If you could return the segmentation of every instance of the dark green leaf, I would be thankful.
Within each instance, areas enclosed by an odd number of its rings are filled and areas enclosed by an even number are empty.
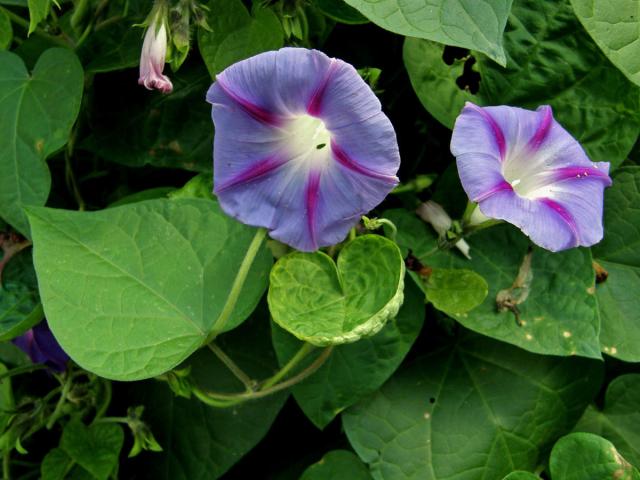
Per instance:
[[[265,51],[278,49],[283,46],[284,38],[284,33],[278,17],[270,9],[261,7],[256,2],[251,15],[246,9],[241,0],[210,0],[207,6],[209,10],[207,21],[211,31],[200,29],[198,35],[198,46],[205,63],[212,77],[233,63]]]
[[[540,480],[540,477],[531,473],[522,471],[516,471],[518,472],[513,472],[502,479],[504,480]]]
[[[590,406],[586,411],[574,431],[579,432],[587,432],[597,434],[614,443],[622,455],[635,465],[640,465],[640,408],[640,374],[628,374],[616,378],[609,385],[607,391],[603,409],[599,410],[594,406]]]
[[[571,428],[598,389],[602,373],[601,363],[585,359],[538,356],[488,338],[470,334],[453,345],[447,345],[400,370],[373,396],[343,413],[343,423],[350,441],[358,454],[370,467],[374,478],[407,478],[425,480],[460,478],[499,479],[516,469],[533,470],[544,457],[544,453],[553,441]]]
[[[483,303],[469,312],[451,316],[468,328],[483,334],[521,347],[533,352],[554,355],[578,355],[600,359],[599,333],[599,317],[593,288],[594,276],[590,252],[585,249],[575,249],[560,253],[552,253],[535,247],[531,256],[530,269],[522,268],[529,248],[529,240],[514,227],[507,225],[493,227],[469,237],[471,261],[467,260],[455,250],[441,251],[434,250],[435,237],[425,224],[411,213],[396,210],[385,213],[399,228],[398,243],[406,251],[410,249],[424,265],[431,267],[470,269],[482,276],[489,284],[489,292]],[[505,296],[513,302],[517,310],[506,308]],[[518,286],[520,275],[527,269],[523,284]]]
[[[116,424],[102,423],[97,423],[87,427],[78,420],[72,420],[64,428],[59,447],[74,461],[93,475],[98,480],[106,480],[117,467],[119,455],[124,441],[124,434],[121,426]]]
[[[161,95],[156,92],[149,92],[132,80],[128,88],[118,92],[117,96],[112,96],[111,85],[96,90],[92,133],[79,145],[106,160],[134,167],[139,167],[149,164],[160,167],[181,168],[194,171],[212,171],[212,159],[213,128],[210,106],[203,100],[211,78],[202,66],[189,68],[183,67],[178,74],[170,76],[175,87],[171,95]]]
[[[619,169],[613,176],[614,185],[605,192],[604,240],[592,249],[595,261],[607,272],[606,280],[596,286],[601,318],[600,342],[603,352],[626,361],[640,361],[640,280],[640,167],[633,166]]]
[[[335,450],[328,453],[318,462],[307,468],[299,480],[336,480],[340,479],[351,480],[371,480],[372,478],[367,468],[357,456],[350,451],[342,450]]]
[[[295,252],[280,258],[270,273],[269,305],[273,320],[280,326],[300,339],[316,345],[349,343],[377,333],[389,319],[395,317],[403,301],[404,277],[404,263],[396,244],[381,236],[366,235],[349,242],[341,251],[336,264],[328,255],[321,252],[309,253]]]
[[[143,384],[134,384],[134,399],[145,405],[144,417],[163,449],[161,453],[144,452],[139,456],[143,469],[142,478],[157,480],[216,480],[257,444],[267,432],[284,403],[287,395],[281,392],[261,399],[226,408],[209,407],[197,399],[188,400],[174,396],[167,386],[156,382],[150,382]],[[216,342],[235,363],[254,379],[262,379],[275,373],[277,362],[269,340],[267,308],[260,307],[253,317],[236,330],[218,338]],[[209,350],[201,350],[188,363],[191,367],[194,378],[201,387],[221,392],[242,392],[244,387]]]
[[[328,360],[317,372],[301,383],[292,388],[294,397],[309,419],[319,428],[324,428],[336,415],[362,398],[377,390],[397,368],[413,344],[422,326],[424,318],[424,304],[423,297],[417,287],[409,281],[405,289],[405,300],[396,318],[389,321],[379,333],[351,344],[336,346]],[[273,342],[281,364],[285,364],[303,344],[274,324],[272,330]]]
[[[620,480],[640,480],[640,472],[627,462],[617,451],[614,445],[609,441],[595,435],[587,433],[573,433],[560,439],[553,448],[550,460],[550,469],[553,480],[603,480],[607,479]]]
[[[0,10],[0,50],[8,49],[12,42],[13,38],[13,33],[11,21],[8,15],[2,10]]]
[[[88,213],[39,208],[28,210],[34,234],[34,258],[43,305],[52,330],[65,351],[84,368],[109,378],[128,380],[152,377],[171,369],[202,345],[222,311],[241,262],[256,231],[235,221],[223,213],[215,201],[197,199],[159,199]],[[224,330],[232,329],[247,318],[264,292],[272,259],[263,246],[255,259],[240,298]]]
[[[359,24],[368,23],[369,21],[366,17],[359,13],[359,11],[345,3],[344,0],[314,0],[313,3],[317,9],[321,11],[325,15],[337,22],[348,24]]]
[[[66,49],[54,48],[44,52],[30,75],[20,57],[12,53],[0,51],[0,131],[4,133],[0,137],[0,216],[23,234],[29,235],[27,219],[22,210],[24,205],[44,205],[48,196],[51,182],[50,175],[45,159],[65,144],[80,107],[83,87],[83,75],[82,68],[75,54]]]

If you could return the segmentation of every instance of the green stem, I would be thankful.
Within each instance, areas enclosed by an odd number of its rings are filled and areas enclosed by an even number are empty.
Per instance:
[[[232,313],[238,300],[247,277],[255,258],[259,251],[263,241],[267,234],[267,230],[263,228],[258,228],[241,264],[224,307],[220,315],[214,324],[208,337],[205,343],[210,343],[218,335],[222,332]]]
[[[389,226],[391,230],[390,235],[390,239],[394,241],[395,242],[396,240],[398,231],[397,228],[393,222],[385,218],[381,218],[377,221],[381,224],[383,224]]]
[[[247,391],[254,391],[255,389],[256,382],[249,377],[221,348],[214,343],[209,343],[208,347],[231,372],[237,379],[243,383]]]
[[[350,241],[355,240],[355,239],[357,235],[356,228],[354,227],[350,230],[348,238],[349,240]]]
[[[0,374],[0,381],[6,378],[18,375],[25,373],[30,373],[38,370],[42,370],[48,368],[43,364],[31,364],[17,367]]]
[[[3,457],[3,480],[10,480],[11,476],[10,475],[10,450],[7,449],[4,454]]]
[[[65,402],[73,384],[70,377],[67,378],[62,388],[58,401],[54,410],[46,424],[46,429],[51,431],[56,421],[63,415],[62,410],[64,406]]]
[[[94,418],[94,422],[102,418],[106,412],[110,404],[112,396],[112,389],[110,380],[103,379],[102,384],[104,388],[104,396],[102,401],[100,405],[97,410],[96,414]]]
[[[117,423],[128,424],[130,420],[128,417],[104,417],[93,420],[93,423]]]
[[[8,16],[12,22],[28,31],[30,26],[29,22],[5,7],[0,6],[0,10]],[[69,48],[71,45],[67,42],[57,37],[48,34],[41,29],[37,27],[32,33],[57,45]]]
[[[298,351],[278,372],[264,382],[261,387],[260,390],[268,389],[279,382],[288,375],[290,371],[312,352],[316,347],[309,343],[304,343],[302,347]]]
[[[299,383],[314,373],[324,364],[331,354],[333,347],[329,347],[324,349],[320,355],[305,369],[293,377],[285,381],[257,391],[232,394],[214,392],[203,390],[198,387],[194,387],[193,392],[196,397],[205,403],[217,407],[229,407],[246,401],[265,397],[290,387]]]

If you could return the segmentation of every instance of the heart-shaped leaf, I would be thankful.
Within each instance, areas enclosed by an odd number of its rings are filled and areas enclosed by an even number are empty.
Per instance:
[[[636,88],[614,67],[582,29],[568,0],[559,0],[551,3],[535,0],[515,0],[504,38],[504,44],[507,55],[507,68],[502,68],[483,55],[472,52],[470,57],[451,61],[451,65],[443,62],[443,45],[416,38],[406,38],[404,50],[404,61],[415,91],[426,109],[447,127],[451,129],[466,100],[481,105],[512,105],[532,109],[544,104],[552,105],[556,119],[580,141],[592,160],[611,162],[614,167],[620,165],[631,150],[640,132],[640,97]]]
[[[562,438],[554,445],[549,462],[552,480],[602,480],[606,479],[625,480],[640,480],[640,472],[635,468],[624,458],[620,455],[613,444],[607,440],[594,434],[584,433],[573,433]]]
[[[383,237],[374,235],[364,235],[348,243],[341,251],[336,264],[329,256],[321,252],[309,253],[295,252],[280,259],[271,271],[268,301],[273,320],[296,337],[315,345],[324,345],[348,343],[379,332],[387,320],[396,316],[403,301],[404,273],[404,261],[395,243]]]
[[[99,480],[107,479],[117,466],[120,451],[124,441],[124,434],[121,426],[116,424],[98,423],[88,427],[78,420],[72,420],[64,428],[60,443],[60,447],[69,457]]]
[[[344,0],[350,5],[358,10],[366,17],[383,28],[405,36],[433,40],[444,44],[477,50],[487,54],[495,61],[504,66],[506,61],[502,38],[513,0],[430,0],[426,2],[422,0]]]
[[[640,374],[628,374],[617,377],[610,383],[607,390],[603,409],[601,410],[594,406],[588,408],[574,430],[578,432],[587,432],[599,435],[609,440],[615,444],[623,456],[635,465],[640,465],[640,408]]]
[[[640,49],[640,1],[636,0],[571,0],[575,13],[587,31],[609,60],[623,72],[635,84],[640,85],[640,57],[638,53]]]
[[[283,46],[284,38],[283,29],[277,16],[269,9],[261,7],[256,3],[252,13],[248,12],[241,0],[212,0],[207,4],[209,12],[207,19],[210,30],[200,29],[198,37],[199,50],[212,77],[233,63],[265,51],[278,49]]]
[[[28,209],[34,236],[34,258],[43,305],[51,329],[66,352],[82,367],[105,377],[123,380],[131,380],[155,376],[172,368],[196,350],[206,339],[225,306],[232,285],[256,231],[235,221],[223,213],[215,201],[201,199],[157,199],[91,213],[39,208]],[[247,318],[264,292],[272,259],[263,246],[256,257],[232,314],[224,329],[231,329]]]
[[[49,194],[51,179],[45,159],[67,142],[70,130],[78,114],[83,91],[83,72],[79,61],[74,53],[66,49],[54,48],[43,52],[30,75],[20,57],[13,53],[0,51],[0,140],[0,216],[23,234],[29,235],[29,226],[22,209],[24,205],[44,205]]]
[[[602,374],[602,362],[578,358],[564,358],[536,355],[515,347],[463,331],[462,338],[453,344],[438,343],[437,350],[404,366],[375,394],[352,407],[343,414],[343,424],[350,442],[360,457],[369,465],[374,478],[435,480],[476,478],[499,479],[516,469],[533,470],[545,457],[544,452],[556,438],[569,430],[598,390]]]
[[[376,390],[387,380],[400,364],[417,338],[424,320],[424,297],[416,286],[410,280],[404,289],[405,300],[396,318],[390,321],[375,335],[350,344],[336,346],[328,359],[317,372],[292,388],[293,395],[298,404],[310,420],[319,428],[324,428],[342,411]],[[274,324],[272,330],[273,343],[281,365],[290,360],[301,347],[301,342]]]

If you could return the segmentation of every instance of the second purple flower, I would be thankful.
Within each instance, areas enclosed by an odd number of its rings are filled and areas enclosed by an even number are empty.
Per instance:
[[[285,48],[278,51],[263,53],[235,64],[219,74],[206,96],[212,106],[212,115],[215,126],[214,155],[214,190],[224,211],[244,223],[268,228],[272,237],[302,251],[310,251],[342,241],[361,216],[377,206],[398,183],[396,175],[400,161],[395,132],[388,118],[382,113],[380,102],[352,66],[340,60],[330,58],[318,51],[299,48]]]

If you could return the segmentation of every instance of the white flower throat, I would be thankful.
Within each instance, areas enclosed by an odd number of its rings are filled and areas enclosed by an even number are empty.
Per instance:
[[[322,120],[308,115],[302,115],[293,119],[284,127],[287,132],[284,147],[291,157],[292,161],[307,165],[309,167],[322,167],[329,163],[331,159],[331,135],[329,131]]]

